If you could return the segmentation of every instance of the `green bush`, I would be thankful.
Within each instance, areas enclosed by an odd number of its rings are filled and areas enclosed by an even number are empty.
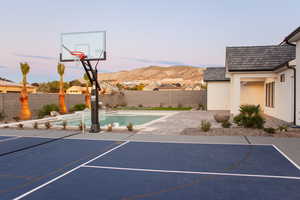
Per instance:
[[[45,122],[44,125],[46,129],[49,129],[53,126],[49,123],[51,122]]]
[[[131,123],[130,122],[127,126],[128,131],[133,131],[133,124]]]
[[[287,132],[288,130],[288,126],[284,125],[280,126],[279,125],[278,130],[281,132]]]
[[[202,119],[200,129],[205,132],[208,132],[209,131],[211,127],[211,123],[209,121],[203,120]]]
[[[222,127],[225,128],[230,128],[232,126],[232,122],[231,124],[227,119],[227,121],[223,121],[222,123]]]
[[[16,116],[12,118],[17,122],[21,121],[20,120],[20,117],[19,116]]]
[[[18,123],[18,128],[21,129],[25,128],[24,127],[24,125],[20,123],[19,125]]]
[[[0,121],[3,121],[5,117],[5,114],[1,112],[0,113]]]
[[[263,128],[265,121],[261,114],[260,106],[258,105],[241,105],[240,108],[240,114],[234,117],[234,123],[235,123],[239,126],[241,126],[247,128],[259,128],[259,129]]]
[[[73,106],[70,110],[70,112],[81,111],[85,109],[86,107],[86,105],[84,104],[77,104]]]
[[[107,126],[107,131],[110,132],[112,132],[113,126],[114,125],[110,124]]]
[[[263,130],[266,132],[270,134],[274,134],[276,131],[276,129],[272,128],[264,128]]]
[[[39,110],[38,115],[39,118],[42,118],[47,115],[50,115],[50,112],[53,111],[57,111],[57,112],[59,111],[59,107],[55,104],[46,104],[48,105],[44,105],[42,108],[42,109]]]
[[[62,124],[62,129],[65,130],[66,130],[68,122],[67,121],[63,121]]]
[[[38,129],[38,122],[35,122],[33,125],[34,130],[35,129]]]

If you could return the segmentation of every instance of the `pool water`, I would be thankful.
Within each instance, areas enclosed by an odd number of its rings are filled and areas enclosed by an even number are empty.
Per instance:
[[[100,125],[103,126],[111,124],[116,124],[116,123],[120,126],[126,126],[130,123],[132,123],[134,125],[141,125],[160,118],[163,116],[153,115],[106,115],[103,119],[103,116],[100,120]],[[73,126],[77,126],[80,124],[81,120],[82,119],[76,119],[72,120],[68,120],[68,125]],[[85,125],[90,127],[91,123],[90,117],[86,117],[88,118],[85,118]]]

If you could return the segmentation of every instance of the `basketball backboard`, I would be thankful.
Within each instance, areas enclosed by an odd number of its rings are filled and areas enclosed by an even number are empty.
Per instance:
[[[79,52],[84,53],[85,57],[86,56],[85,60],[95,61],[100,60],[106,60],[106,32],[104,31],[93,31],[91,32],[82,32],[62,33],[61,36],[60,59],[61,62],[70,62],[78,60],[77,56],[72,55],[72,52]]]

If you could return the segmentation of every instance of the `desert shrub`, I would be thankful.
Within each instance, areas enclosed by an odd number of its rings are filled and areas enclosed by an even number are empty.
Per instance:
[[[85,130],[85,124],[81,122],[80,123],[78,126],[78,128],[81,132],[84,128]]]
[[[35,122],[33,125],[34,130],[35,129],[38,129],[38,122]]]
[[[200,129],[205,132],[208,132],[211,128],[211,123],[209,121],[203,120],[202,119]]]
[[[127,103],[123,102],[125,103],[121,103],[120,106],[122,107],[126,107],[127,105]]]
[[[59,107],[55,104],[48,104],[46,105],[45,105],[40,109],[38,113],[38,117],[41,118],[47,115],[50,115],[50,112],[53,111],[57,111],[57,112],[59,111]]]
[[[222,122],[222,127],[225,128],[230,128],[232,125],[232,123],[227,120]]]
[[[229,115],[221,114],[216,114],[215,113],[214,118],[216,121],[216,122],[221,123],[225,121],[229,121],[230,117]]]
[[[1,112],[0,113],[0,121],[3,121],[5,117],[5,114]]]
[[[107,131],[110,132],[112,132],[113,126],[114,125],[110,124],[107,126]]]
[[[180,108],[182,108],[184,106],[180,103],[178,103],[177,107]]]
[[[63,120],[62,125],[63,128],[61,129],[66,130],[67,126],[67,121],[64,121]]]
[[[70,110],[70,112],[81,111],[85,109],[86,107],[86,105],[84,104],[77,104],[73,106]]]
[[[259,129],[263,128],[265,121],[261,114],[260,107],[259,105],[241,105],[240,108],[240,114],[234,117],[234,123],[235,123],[239,126],[241,126],[247,128],[259,128]]]
[[[264,128],[263,130],[266,132],[270,134],[274,134],[276,131],[276,129],[272,128]]]
[[[130,122],[127,126],[128,131],[133,131],[133,124],[131,123]]]
[[[144,106],[141,104],[139,104],[138,107],[142,108]]]
[[[50,122],[45,122],[44,125],[46,129],[50,129],[52,125],[51,126]]]
[[[202,104],[198,104],[197,110],[205,110],[205,106]]]
[[[6,122],[5,120],[4,124],[8,124],[7,120]],[[9,126],[4,126],[4,128],[9,128]]]
[[[284,125],[280,126],[277,128],[280,132],[287,132],[288,130],[288,126]]]
[[[19,127],[17,128],[23,129],[24,128],[24,124],[21,124],[21,123],[17,125]]]
[[[17,122],[21,121],[20,120],[20,117],[16,116],[12,118]]]

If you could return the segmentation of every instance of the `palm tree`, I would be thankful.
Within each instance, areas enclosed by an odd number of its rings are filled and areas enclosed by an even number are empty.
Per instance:
[[[30,70],[30,65],[29,67],[28,63],[20,63],[20,67],[22,74],[23,77],[22,82],[22,88],[20,96],[21,108],[20,119],[25,120],[30,119],[32,115],[29,106],[29,102],[26,84],[27,84],[27,74],[28,74]]]
[[[86,89],[85,96],[85,101],[86,107],[90,109],[91,108],[91,104],[90,97],[91,96],[89,90],[89,79],[86,73],[85,73],[83,77],[83,78],[85,82]]]
[[[57,67],[57,71],[60,76],[60,82],[59,99],[59,107],[60,113],[64,114],[67,113],[67,108],[65,103],[65,99],[64,84],[63,77],[65,70],[65,66],[64,64],[58,63]]]

